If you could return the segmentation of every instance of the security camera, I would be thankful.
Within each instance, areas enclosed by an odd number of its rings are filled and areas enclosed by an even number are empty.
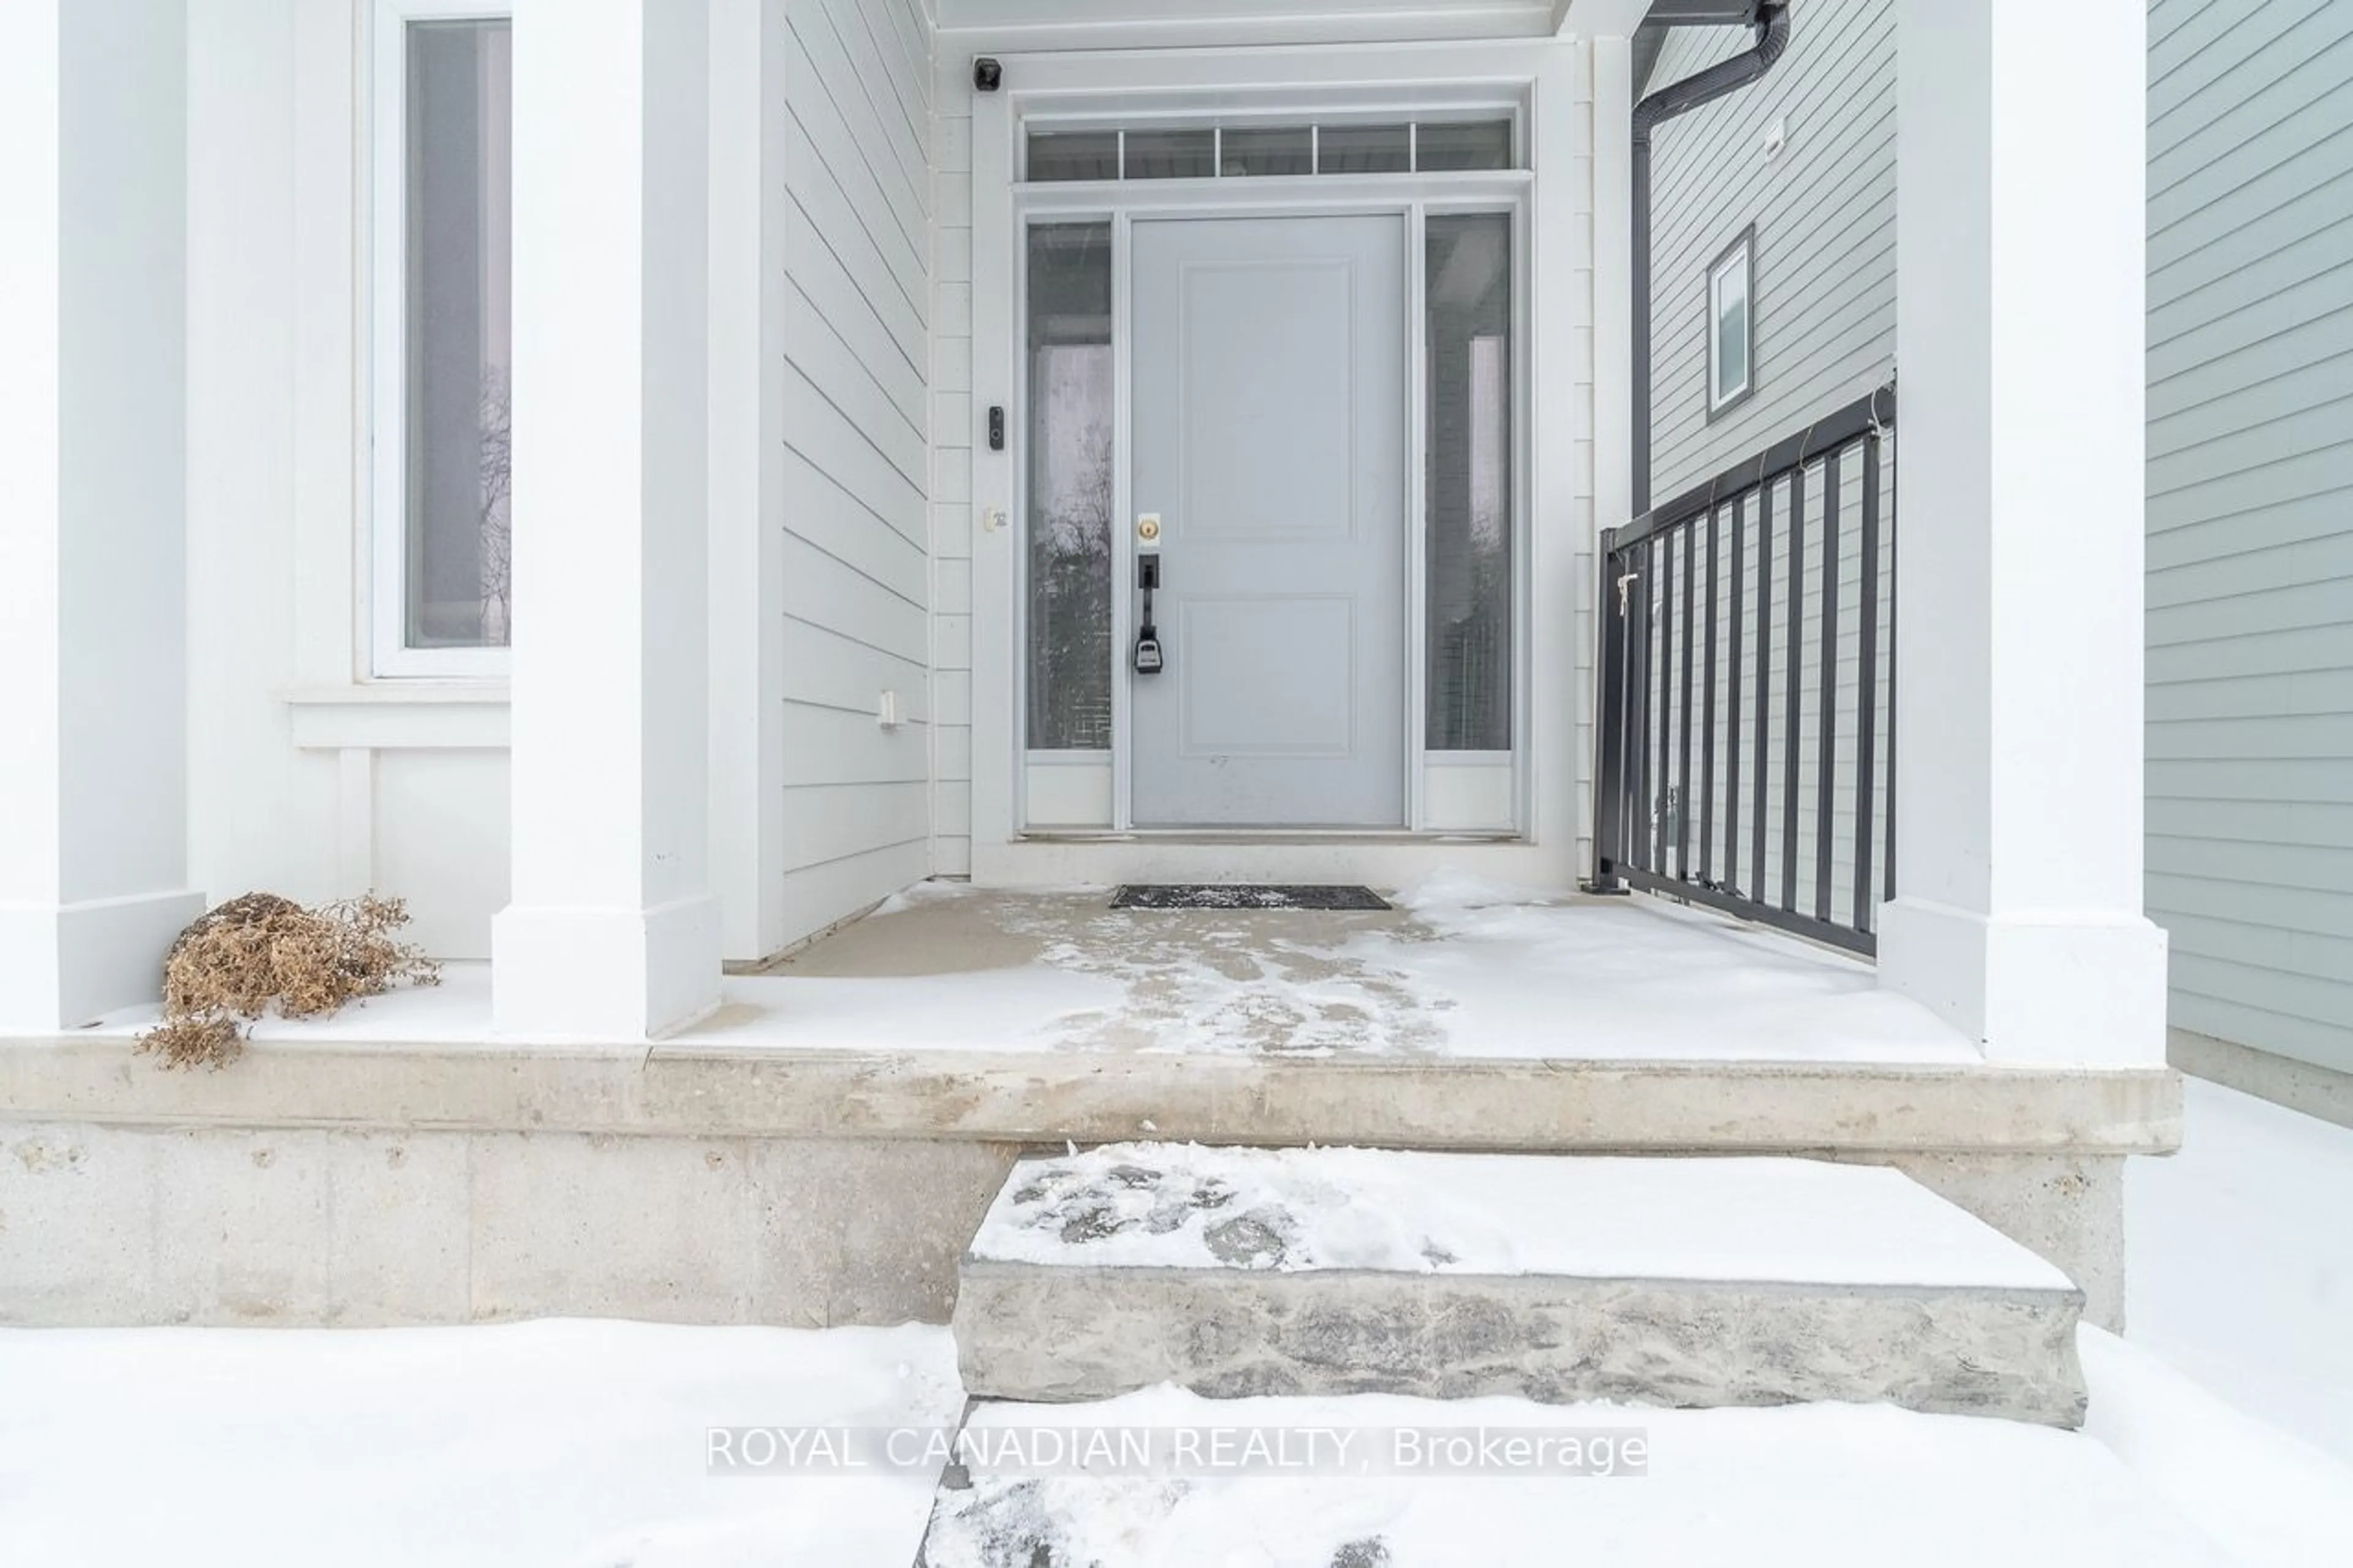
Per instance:
[[[976,59],[974,66],[974,82],[976,90],[985,93],[997,91],[1001,84],[1002,69],[1000,62],[993,58],[982,57]]]

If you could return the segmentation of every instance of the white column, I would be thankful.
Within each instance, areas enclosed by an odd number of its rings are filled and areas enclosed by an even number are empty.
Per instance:
[[[1899,375],[1897,899],[1882,912],[1881,980],[1928,1005],[2005,1061],[2156,1064],[2164,1060],[2165,936],[2142,917],[2145,17],[2142,0],[1997,1],[1898,0],[1900,153],[1898,184]]]
[[[784,379],[784,296],[789,287],[782,250],[786,118],[783,82],[788,28],[767,0],[711,0],[711,99],[710,492],[712,889],[720,903],[723,955],[731,962],[764,959],[786,945],[783,641]]]
[[[162,960],[173,936],[203,908],[186,882],[185,542],[185,21],[182,0],[29,0],[10,8],[0,66],[0,1032],[47,1033],[160,994]]]
[[[515,561],[529,603],[519,606],[512,655],[512,902],[493,923],[494,1015],[501,1032],[539,1037],[641,1038],[685,1025],[717,1005],[720,958],[717,911],[708,891],[707,398],[709,36],[705,0],[520,0],[515,8],[514,219]]]

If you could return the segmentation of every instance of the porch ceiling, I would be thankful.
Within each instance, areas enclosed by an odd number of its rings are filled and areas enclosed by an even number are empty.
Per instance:
[[[1246,42],[1398,41],[1470,37],[1543,37],[1556,32],[1568,7],[1567,0],[939,0],[939,26],[987,35],[1065,34],[1085,32],[1182,35],[1186,42],[1208,45]]]

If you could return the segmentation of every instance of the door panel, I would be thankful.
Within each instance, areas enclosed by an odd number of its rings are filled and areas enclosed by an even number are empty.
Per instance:
[[[1160,675],[1132,676],[1132,811],[1138,826],[1404,826],[1406,811],[1406,297],[1404,219],[1395,216],[1138,220],[1132,228],[1132,492],[1135,512],[1159,514],[1161,576],[1155,612],[1167,665]]]
[[[1179,748],[1187,754],[1286,758],[1346,758],[1353,751],[1354,702],[1330,700],[1335,693],[1353,696],[1354,606],[1346,595],[1194,596],[1178,605],[1177,636],[1187,650],[1192,679],[1176,684],[1183,695]]]

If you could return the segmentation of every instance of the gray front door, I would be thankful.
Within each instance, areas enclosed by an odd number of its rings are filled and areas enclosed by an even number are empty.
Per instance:
[[[1406,539],[1408,466],[1405,225],[1402,216],[1136,220],[1132,238],[1132,494],[1137,518],[1157,514],[1161,581],[1155,614],[1166,660],[1162,674],[1132,675],[1131,814],[1137,826],[1399,827],[1406,822]]]

